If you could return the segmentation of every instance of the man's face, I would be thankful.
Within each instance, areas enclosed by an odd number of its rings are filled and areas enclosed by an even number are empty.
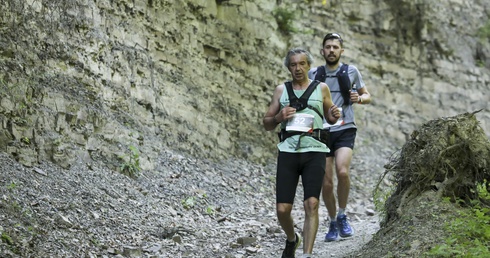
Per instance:
[[[298,81],[299,80],[303,80],[306,76],[307,78],[307,74],[310,69],[310,65],[307,60],[307,58],[305,54],[295,54],[297,55],[292,55],[290,58],[290,63],[288,68],[294,80]]]
[[[338,39],[331,39],[326,41],[325,42],[324,47],[320,51],[325,60],[328,65],[334,65],[338,63],[343,52],[344,51]]]

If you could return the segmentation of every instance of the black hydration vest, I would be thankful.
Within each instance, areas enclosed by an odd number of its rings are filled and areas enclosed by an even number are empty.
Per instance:
[[[344,105],[346,105],[351,104],[350,97],[350,91],[352,87],[350,79],[348,75],[348,64],[343,64],[340,68],[338,72],[333,76],[332,75],[326,76],[325,66],[321,66],[317,67],[317,72],[314,79],[319,81],[324,82],[327,77],[337,77],[340,89],[340,91],[344,101]]]

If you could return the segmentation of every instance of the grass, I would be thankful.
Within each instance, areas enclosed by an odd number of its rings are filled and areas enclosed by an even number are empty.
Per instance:
[[[140,156],[139,150],[136,147],[131,145],[129,148],[130,154],[128,158],[120,157],[123,159],[128,159],[121,166],[120,168],[122,173],[127,175],[131,177],[138,177],[140,173],[141,170],[139,158]]]

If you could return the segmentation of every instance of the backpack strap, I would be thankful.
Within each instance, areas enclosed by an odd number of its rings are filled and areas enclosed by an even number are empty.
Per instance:
[[[288,93],[289,103],[290,101],[290,106],[292,106],[294,102],[295,103],[299,101],[297,97],[294,93],[292,87],[292,82],[290,81],[288,81],[284,83]]]
[[[323,66],[318,66],[316,72],[316,74],[314,80],[317,80],[321,82],[325,82],[326,77],[326,73],[325,66],[321,65]]]
[[[339,83],[340,91],[344,101],[344,105],[347,105],[351,103],[350,98],[350,91],[352,88],[351,82],[348,73],[348,64],[343,64],[340,68],[336,75]]]
[[[317,67],[317,71],[315,76],[315,80],[318,80],[322,82],[325,82],[326,78],[329,77],[337,77],[340,90],[342,97],[344,101],[344,105],[347,105],[352,102],[350,102],[350,91],[352,88],[351,82],[348,73],[348,64],[342,64],[342,66],[340,67],[338,72],[334,75],[327,76],[326,73],[325,67],[324,65],[320,66]]]
[[[323,116],[318,109],[312,106],[307,103],[309,98],[313,92],[320,83],[321,82],[317,80],[313,80],[310,84],[306,90],[298,100],[297,96],[294,93],[292,86],[292,82],[288,81],[284,83],[288,93],[289,103],[290,101],[290,106],[295,108],[298,110],[302,110],[308,107],[316,112],[321,118],[323,121]],[[295,149],[298,150],[300,145],[302,135],[303,136],[310,136],[316,139],[321,141],[321,137],[320,137],[322,129],[316,129],[311,132],[289,132],[282,130],[278,134],[279,138],[281,142],[285,139],[291,136],[299,134],[300,136],[296,145]]]
[[[290,106],[296,108],[298,112],[299,111],[304,109],[308,107],[309,108],[313,110],[323,119],[323,116],[318,109],[312,106],[307,103],[309,98],[313,92],[320,83],[320,81],[315,80],[310,83],[310,84],[307,89],[298,100],[297,96],[294,93],[292,86],[292,82],[290,81],[285,82],[285,86],[287,90],[290,104]]]

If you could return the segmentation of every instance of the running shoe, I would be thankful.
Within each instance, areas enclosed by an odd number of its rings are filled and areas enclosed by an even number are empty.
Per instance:
[[[295,252],[301,243],[302,240],[300,235],[297,233],[295,233],[296,237],[296,238],[295,242],[288,242],[290,241],[286,240],[286,246],[283,252],[281,257],[284,258],[295,258]]]
[[[336,241],[339,240],[339,231],[337,226],[337,222],[333,221],[330,222],[329,230],[325,237],[325,241],[328,242]]]
[[[345,214],[341,214],[343,215],[337,216],[337,224],[339,228],[339,233],[340,237],[344,238],[353,236],[354,235],[354,231],[352,227],[351,227]]]

